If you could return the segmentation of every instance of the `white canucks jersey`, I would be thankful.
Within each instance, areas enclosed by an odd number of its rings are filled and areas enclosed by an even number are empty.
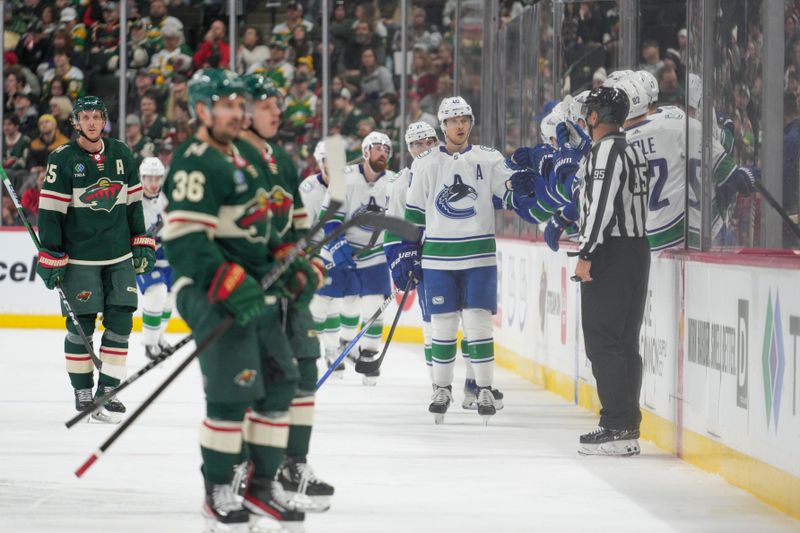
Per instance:
[[[505,184],[514,172],[507,166],[504,157],[493,148],[471,144],[463,153],[450,154],[442,145],[419,155],[412,163],[404,218],[425,229],[425,240],[422,251],[422,268],[444,270],[460,270],[496,265],[495,212],[493,197],[501,198],[504,203],[509,192]]]
[[[386,215],[402,219],[405,211],[407,193],[410,182],[410,168],[403,168],[390,183],[389,196],[389,205]],[[402,239],[400,237],[389,232],[384,232],[384,247],[400,243]]]
[[[670,106],[669,108],[661,108],[656,112],[627,130],[626,137],[629,142],[639,146],[648,161],[649,189],[648,212],[646,225],[647,237],[652,251],[662,250],[681,244],[684,240],[684,231],[686,156],[686,114],[678,108]]]
[[[142,203],[146,232],[156,240],[156,267],[165,267],[169,265],[162,247],[161,234],[164,223],[164,211],[167,204],[167,199],[162,191],[156,197],[142,196]]]
[[[334,218],[343,221],[361,213],[370,212],[385,214],[389,206],[391,183],[395,176],[395,172],[387,170],[377,178],[373,183],[367,182],[362,164],[357,165],[350,165],[345,168],[346,194],[344,203]],[[346,231],[345,236],[347,240],[357,252],[355,260],[357,268],[364,268],[385,263],[382,232],[378,232],[377,239],[373,241],[374,228],[365,226],[353,226]],[[326,195],[323,207],[323,211],[327,208],[330,198]]]
[[[305,178],[300,185],[299,190],[303,205],[307,213],[309,223],[309,227],[314,225],[319,219],[319,217],[327,191],[327,185],[323,180],[322,175],[318,173]]]

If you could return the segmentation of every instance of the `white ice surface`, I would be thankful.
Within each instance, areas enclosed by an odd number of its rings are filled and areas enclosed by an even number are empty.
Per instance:
[[[366,388],[351,370],[343,381],[330,381],[320,392],[310,460],[318,475],[337,487],[331,511],[307,517],[307,533],[360,532],[628,532],[765,532],[800,531],[800,524],[746,493],[643,442],[642,456],[627,459],[582,457],[576,453],[577,436],[597,423],[594,416],[503,370],[496,370],[496,384],[506,394],[505,406],[486,428],[475,412],[460,409],[463,365],[457,362],[456,402],[443,426],[435,426],[427,408],[430,391],[419,346],[397,345],[388,354],[377,388]],[[117,426],[84,423],[68,431],[62,423],[75,413],[63,360],[63,333],[52,330],[0,330],[0,532],[198,533],[203,528],[199,510],[202,497],[197,430],[203,411],[199,369],[194,363],[79,481],[72,473]],[[189,351],[188,347],[121,395],[130,413]],[[135,334],[129,364],[134,370],[146,362]]]

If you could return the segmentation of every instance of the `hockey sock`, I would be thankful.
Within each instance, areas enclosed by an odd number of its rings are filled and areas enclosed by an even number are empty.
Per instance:
[[[341,306],[341,326],[340,337],[342,341],[349,342],[354,338],[357,332],[360,321],[360,317],[358,313],[360,300],[359,296],[348,296],[342,299]]]
[[[165,304],[167,297],[167,292],[166,285],[162,283],[158,283],[148,287],[142,296],[142,318],[143,322],[142,337],[142,343],[147,346],[152,346],[157,345],[161,334]]]
[[[469,343],[469,353],[475,381],[478,387],[484,387],[491,386],[493,381],[494,359],[493,329],[490,311],[481,309],[464,309],[463,314],[464,331]]]
[[[438,386],[447,386],[452,384],[457,347],[457,341],[456,337],[458,324],[458,314],[453,312],[432,315],[432,341],[431,348],[433,368],[433,381]]]
[[[304,457],[308,454],[314,416],[315,404],[315,399],[313,395],[306,396],[298,396],[291,403],[289,411],[289,432],[288,441],[286,449],[286,455],[293,457]]]
[[[123,307],[113,306],[108,306],[103,315],[103,324],[106,329],[102,338],[99,356],[103,364],[99,379],[99,385],[116,387],[126,376],[127,371],[126,366],[129,336],[132,329],[132,312]]]
[[[254,477],[261,478],[273,479],[284,458],[289,436],[289,409],[295,395],[296,381],[285,381],[268,384],[265,397],[254,401],[252,410],[248,411],[244,426],[244,440],[247,446],[247,452],[254,464]]]
[[[461,354],[465,364],[466,374],[466,379],[471,380],[475,380],[474,371],[471,364],[470,357],[469,343],[468,342],[466,336],[463,336],[460,345]]]
[[[341,299],[319,295],[315,295],[310,304],[309,309],[311,312],[317,334],[326,352],[333,351],[338,353],[339,345],[339,338],[341,325],[340,310]]]
[[[361,345],[365,350],[377,351],[380,349],[382,333],[383,333],[383,322],[380,316],[367,330],[364,335]],[[362,315],[365,320],[372,316],[383,302],[386,296],[382,295],[369,295],[361,297],[361,307]]]
[[[430,321],[424,321],[422,326],[424,345],[424,354],[427,372],[432,383],[433,381],[432,352],[431,340],[432,338],[432,329]]]
[[[242,451],[243,419],[248,406],[248,402],[233,403],[207,402],[207,416],[201,425],[199,434],[204,477],[211,484],[228,484],[232,479],[234,466],[241,461]]]
[[[161,318],[161,323],[160,334],[159,338],[162,338],[165,331],[166,331],[172,312],[172,307],[170,303],[169,304],[170,299],[168,296],[168,302],[167,307],[164,308]]]
[[[94,383],[94,365],[88,352],[71,319],[67,318],[66,323],[67,332],[64,345],[66,367],[72,387],[76,389],[92,388]],[[82,329],[91,343],[95,327],[96,315],[83,315],[77,317]]]

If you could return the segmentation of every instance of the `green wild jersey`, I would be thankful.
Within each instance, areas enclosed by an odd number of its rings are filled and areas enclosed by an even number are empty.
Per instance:
[[[48,156],[46,175],[40,195],[38,221],[41,244],[46,249],[68,253],[72,264],[95,265],[113,264],[132,257],[130,239],[134,236],[145,234],[144,220],[141,201],[142,189],[133,155],[126,145],[114,138],[104,138],[102,150],[96,154],[87,153],[74,141],[61,146]]]
[[[193,283],[204,288],[209,286],[218,267],[224,262],[233,262],[242,266],[248,274],[258,280],[269,271],[273,262],[266,249],[270,231],[269,190],[264,175],[242,156],[238,143],[232,146],[230,155],[226,155],[193,136],[176,150],[164,187],[168,203],[166,210],[166,221],[162,237],[168,260],[176,275],[176,293],[184,284]]]

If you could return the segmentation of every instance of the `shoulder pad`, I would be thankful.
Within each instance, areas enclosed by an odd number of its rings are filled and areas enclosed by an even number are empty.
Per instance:
[[[301,182],[300,186],[300,190],[304,192],[310,192],[314,189],[314,185],[311,180],[312,178],[316,179],[316,175],[314,175],[308,178],[307,178]]]

